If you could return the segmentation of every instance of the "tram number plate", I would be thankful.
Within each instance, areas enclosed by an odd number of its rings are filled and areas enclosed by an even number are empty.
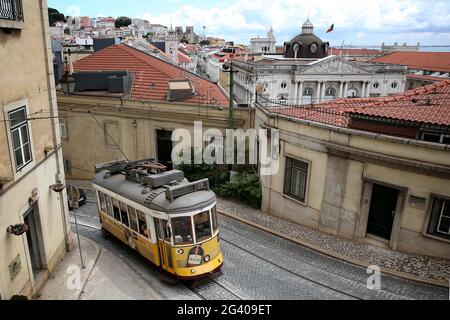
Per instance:
[[[202,256],[200,255],[189,255],[189,257],[188,264],[195,265],[200,265],[202,260]]]

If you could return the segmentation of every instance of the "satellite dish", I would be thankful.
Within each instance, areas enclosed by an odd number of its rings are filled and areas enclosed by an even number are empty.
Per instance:
[[[256,91],[258,94],[264,91],[264,84],[260,82],[259,82],[257,83],[256,84]]]
[[[71,204],[72,208],[77,209],[78,207],[78,201],[80,194],[78,188],[77,188],[73,185],[71,185],[68,191],[69,191],[69,195],[71,199]]]

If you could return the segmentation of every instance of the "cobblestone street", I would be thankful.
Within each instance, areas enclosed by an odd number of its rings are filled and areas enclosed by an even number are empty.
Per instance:
[[[221,245],[225,260],[222,270],[223,275],[194,289],[189,288],[183,284],[169,284],[158,281],[158,269],[152,266],[135,252],[124,244],[110,236],[104,237],[99,227],[93,195],[88,192],[88,203],[76,211],[80,225],[80,234],[98,243],[103,250],[107,250],[120,257],[122,261],[130,266],[142,280],[158,286],[157,290],[167,299],[340,299],[448,299],[448,289],[419,283],[392,276],[381,274],[381,290],[369,290],[366,285],[369,275],[365,269],[330,257],[225,216],[220,216],[220,233]]]

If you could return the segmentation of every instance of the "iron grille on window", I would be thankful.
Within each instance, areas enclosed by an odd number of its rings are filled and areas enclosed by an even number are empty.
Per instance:
[[[22,0],[0,0],[0,19],[13,20],[18,21],[22,21],[24,20],[22,4]]]

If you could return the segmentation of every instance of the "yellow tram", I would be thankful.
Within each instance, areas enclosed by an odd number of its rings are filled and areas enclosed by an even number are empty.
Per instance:
[[[99,218],[103,229],[128,245],[154,264],[158,266],[179,279],[195,280],[207,277],[218,273],[223,262],[219,241],[219,233],[216,206],[216,198],[214,192],[210,190],[208,179],[190,182],[185,179],[182,171],[178,170],[165,171],[165,167],[152,160],[131,161],[118,161],[95,166],[96,175],[92,182],[96,193],[99,211]]]

